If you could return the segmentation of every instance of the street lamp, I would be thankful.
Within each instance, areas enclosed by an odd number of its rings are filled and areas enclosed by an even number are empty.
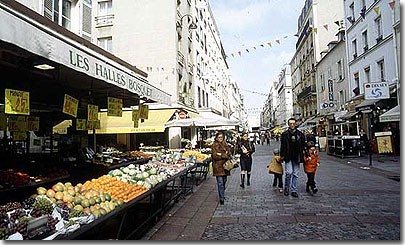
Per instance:
[[[191,20],[191,24],[189,25],[189,29],[192,30],[193,30],[197,29],[197,25],[194,23],[193,18],[191,15],[187,14],[186,14],[182,16],[180,20],[180,23],[177,23],[176,27],[181,29],[182,27],[182,22],[184,17],[189,17]]]

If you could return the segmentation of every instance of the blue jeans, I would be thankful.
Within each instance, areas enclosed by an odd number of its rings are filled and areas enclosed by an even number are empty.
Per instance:
[[[293,192],[297,192],[298,180],[298,176],[300,167],[300,163],[289,161],[290,162],[285,162],[285,190],[289,191],[290,187],[291,179],[291,174],[292,176],[292,184],[291,191]]]
[[[220,200],[224,200],[225,196],[225,187],[227,180],[227,176],[216,176],[217,184],[218,188],[219,198]]]

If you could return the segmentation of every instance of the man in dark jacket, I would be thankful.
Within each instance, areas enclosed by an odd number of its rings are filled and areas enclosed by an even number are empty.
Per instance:
[[[292,180],[291,195],[294,197],[298,197],[297,191],[298,181],[298,176],[299,172],[300,164],[304,162],[304,155],[306,151],[306,142],[304,134],[296,128],[296,121],[293,117],[288,120],[289,129],[281,135],[281,141],[280,154],[281,158],[285,163],[285,186],[284,195],[288,197],[289,193],[291,180],[291,174],[292,176]]]

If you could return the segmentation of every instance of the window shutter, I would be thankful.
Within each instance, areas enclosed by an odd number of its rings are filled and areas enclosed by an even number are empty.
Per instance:
[[[43,1],[44,7],[44,16],[49,19],[52,20],[53,20],[53,0],[45,0]]]
[[[83,0],[82,5],[82,27],[81,25],[82,33],[82,37],[88,40],[89,41],[91,41],[92,23],[92,9],[91,5],[86,2],[88,1]]]

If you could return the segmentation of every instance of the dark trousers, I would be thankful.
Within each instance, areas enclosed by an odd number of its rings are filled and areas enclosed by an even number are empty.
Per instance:
[[[278,186],[279,188],[283,188],[282,175],[283,174],[280,174],[274,173],[274,177],[273,184],[274,187],[277,186],[277,182],[278,182]]]
[[[307,173],[307,181],[306,185],[312,188],[312,189],[316,188],[315,177],[315,173]]]

